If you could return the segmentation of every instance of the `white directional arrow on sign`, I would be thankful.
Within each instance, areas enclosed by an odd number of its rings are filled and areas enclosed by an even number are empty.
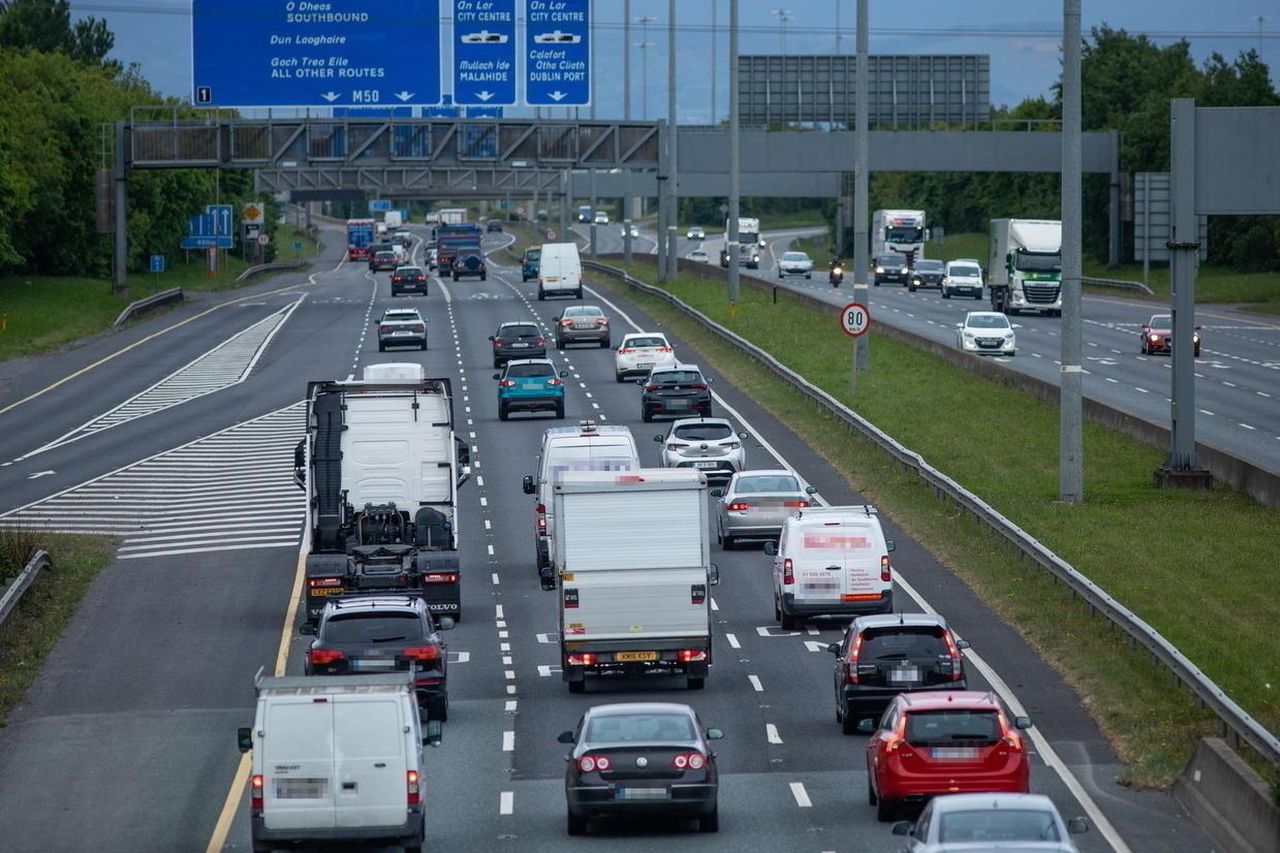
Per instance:
[[[558,90],[549,94],[552,99],[558,102],[567,96],[567,94]]]
[[[331,103],[337,100],[340,96],[340,94],[335,92],[330,91],[322,94],[322,97],[327,101]]]
[[[404,90],[394,95],[403,102],[405,102],[412,98],[415,93],[410,92]]]
[[[486,90],[476,93],[476,97],[481,100],[486,102],[493,97],[493,93]]]

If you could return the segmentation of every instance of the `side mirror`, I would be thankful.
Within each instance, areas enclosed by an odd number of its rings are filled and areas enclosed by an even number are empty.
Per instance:
[[[494,373],[491,377],[495,380],[500,380],[501,378],[501,374],[499,373]]]
[[[563,744],[571,744],[575,743],[575,738],[572,731],[563,731],[557,737],[557,742]]]
[[[456,624],[454,618],[447,616],[442,616],[438,618],[438,626],[439,630],[452,630]]]
[[[495,339],[495,337],[493,336],[489,336],[488,339],[490,341],[494,341]]]
[[[1031,728],[1033,724],[1031,718],[1027,716],[1017,716],[1015,719],[1015,727],[1021,730],[1026,730]]]
[[[642,386],[646,384],[646,379],[638,379],[634,381],[638,385]]]
[[[1149,324],[1147,323],[1143,323],[1141,327],[1141,329],[1145,331],[1150,329],[1151,328]]]
[[[963,328],[963,323],[956,323],[955,326],[957,328]]]
[[[724,733],[721,729],[712,727],[707,729],[705,732],[705,736],[707,740],[719,740],[724,738]]]
[[[422,740],[423,744],[437,749],[441,744],[443,728],[442,723],[438,720],[428,720],[426,723]]]
[[[653,437],[654,442],[659,443],[663,443],[665,440],[665,436],[661,434],[658,434]]]
[[[720,581],[720,577],[719,573],[718,564],[711,562],[709,574],[710,582],[712,586],[718,585]]]
[[[896,542],[892,539],[886,539],[885,543],[886,545],[886,550],[889,552],[893,552],[896,548]]]
[[[838,655],[840,651],[840,642],[834,642],[827,644],[826,649],[830,653]]]
[[[243,753],[251,751],[253,746],[253,737],[251,727],[239,727],[237,731],[238,747],[240,752]]]
[[[567,369],[563,369],[559,371],[559,376],[561,379],[568,378],[570,374]]]
[[[968,641],[961,639],[956,639],[956,645],[957,649],[963,650],[971,647],[971,645]]]
[[[318,623],[307,621],[301,624],[298,629],[299,635],[306,636],[314,636],[318,634]]]
[[[862,734],[873,734],[876,730],[876,722],[872,719],[861,719],[857,726],[857,731]]]
[[[708,384],[714,383],[715,379],[712,377],[703,377],[705,378],[705,382]]]
[[[1069,834],[1082,834],[1088,832],[1089,826],[1085,817],[1074,817],[1067,820],[1066,825]]]
[[[726,491],[722,488],[714,488],[710,490],[710,495],[713,497],[724,497]]]
[[[812,485],[808,485],[805,490],[806,494],[812,495],[818,493],[818,488]]]
[[[531,495],[535,493],[535,487],[532,475],[525,475],[522,480],[522,490],[524,494]]]
[[[766,541],[763,547],[763,550],[766,555],[776,556],[777,552],[777,544],[771,541]]]
[[[1198,331],[1202,330],[1202,326],[1198,324],[1194,326],[1194,331]]]
[[[739,432],[738,435],[739,438],[744,441],[749,438],[749,433],[745,432]]]
[[[909,821],[899,821],[894,823],[891,829],[892,834],[898,836],[908,836],[913,834],[914,825]]]

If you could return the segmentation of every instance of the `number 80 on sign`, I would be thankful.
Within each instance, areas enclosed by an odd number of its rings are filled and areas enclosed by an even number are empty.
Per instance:
[[[869,309],[860,303],[849,303],[840,309],[840,320],[843,331],[850,336],[857,337],[866,333],[870,327],[871,319]]]

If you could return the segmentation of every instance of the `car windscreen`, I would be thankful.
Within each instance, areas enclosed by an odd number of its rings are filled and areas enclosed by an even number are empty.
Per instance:
[[[906,717],[906,741],[913,746],[929,746],[959,744],[995,744],[1002,734],[998,716],[994,710],[972,709],[930,711],[922,710],[909,712]]]
[[[541,249],[527,249],[524,254],[524,260],[529,261],[539,260],[541,255]]]
[[[923,260],[916,261],[916,270],[922,272],[941,272],[945,269],[941,261]]]
[[[801,262],[810,260],[808,256],[802,253],[794,252],[788,252],[783,254],[783,260],[790,261],[801,261]]]
[[[787,475],[758,475],[756,476],[739,477],[734,488],[735,494],[785,492],[800,492],[799,485],[794,477]]]
[[[660,713],[640,713],[636,714],[613,714],[598,716],[589,721],[583,739],[589,743],[674,743],[695,740],[696,734],[691,718],[683,714]]]
[[[423,271],[419,268],[413,267],[401,267],[396,271],[398,275],[419,276],[423,275]]]
[[[1060,272],[1062,268],[1061,253],[1032,253],[1020,249],[1016,253],[1016,268],[1023,271],[1034,272]]]
[[[731,437],[733,433],[731,427],[726,424],[689,424],[675,427],[672,434],[676,438],[687,441],[716,441]]]
[[[383,318],[383,322],[419,322],[421,318],[415,313],[404,313],[406,312],[392,313],[388,312]]]
[[[651,383],[664,386],[677,385],[686,385],[699,383],[703,381],[701,375],[695,371],[663,371],[651,374]]]
[[[394,252],[386,251],[388,252],[376,252],[376,260],[394,260],[396,256]]]
[[[1155,315],[1150,318],[1149,326],[1156,329],[1172,329],[1172,319],[1171,315]]]
[[[624,455],[630,451],[628,447],[616,445],[592,448],[586,445],[571,445],[556,449],[548,467],[550,477],[566,471],[629,471],[638,466],[632,456]]]
[[[593,317],[602,315],[603,312],[598,307],[592,306],[580,306],[566,308],[563,313],[562,317]]]
[[[1050,812],[1042,810],[1001,808],[967,811],[949,811],[942,814],[940,819],[938,840],[943,843],[984,842],[1055,842],[1061,840],[1056,820]]]
[[[862,644],[859,660],[919,660],[932,659],[949,653],[940,627],[928,626],[894,626],[886,629],[872,629],[861,632]]]
[[[954,277],[980,277],[980,271],[978,267],[965,265],[961,266],[952,265],[949,269],[948,274]]]
[[[1011,327],[1008,321],[1004,316],[998,315],[976,315],[968,318],[967,325],[973,328],[996,329],[1007,329]]]
[[[497,337],[503,338],[539,337],[538,327],[531,325],[520,325],[506,326],[499,329]]]
[[[877,265],[884,266],[900,266],[906,264],[906,256],[899,254],[886,254],[878,257],[876,261]]]
[[[422,640],[425,636],[422,620],[414,613],[364,613],[334,616],[325,622],[320,639],[326,643],[342,644],[385,643]]]
[[[555,375],[555,370],[552,365],[542,364],[515,364],[509,366],[506,375],[509,378],[523,378],[540,377],[545,376],[550,377]]]
[[[641,337],[639,338],[630,338],[625,341],[624,346],[628,348],[663,347],[668,345],[665,339],[657,337]]]

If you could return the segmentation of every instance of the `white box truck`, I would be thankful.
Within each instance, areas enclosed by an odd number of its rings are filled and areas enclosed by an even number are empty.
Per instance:
[[[538,300],[543,301],[550,296],[567,296],[581,300],[583,297],[582,264],[576,243],[543,243],[541,247],[538,278]]]
[[[926,212],[921,210],[882,209],[873,211],[870,234],[871,240],[870,253],[872,257],[889,252],[897,252],[906,256],[909,267],[914,267],[915,261],[925,257],[926,227]]]
[[[404,223],[404,217],[402,212],[397,210],[386,211],[384,215],[384,223],[387,229],[392,230],[398,229],[402,227]]]
[[[989,266],[987,272],[987,284],[993,310],[1012,315],[1028,309],[1060,317],[1062,308],[1061,289],[1061,254],[1062,232],[1061,222],[1048,220],[992,219],[991,223]]]
[[[758,218],[738,217],[738,242],[739,246],[738,261],[740,266],[751,269],[758,269],[760,264],[761,252],[764,242],[760,234],[760,222]],[[722,267],[728,268],[730,260],[729,256],[730,234],[730,221],[726,219],[725,233],[720,254],[720,263]]]
[[[265,851],[300,843],[335,842],[396,844],[407,850],[418,850],[423,842],[425,772],[421,746],[440,744],[440,722],[421,724],[410,673],[349,676],[263,677],[260,670],[255,682],[257,701],[254,725],[237,730],[240,752],[252,751],[249,810],[253,851]]]
[[[719,573],[710,561],[707,477],[692,469],[639,469],[627,472],[565,472],[553,487],[562,674],[571,692],[584,692],[587,677],[657,673],[684,675],[689,689],[702,689],[712,661],[710,595]]]

